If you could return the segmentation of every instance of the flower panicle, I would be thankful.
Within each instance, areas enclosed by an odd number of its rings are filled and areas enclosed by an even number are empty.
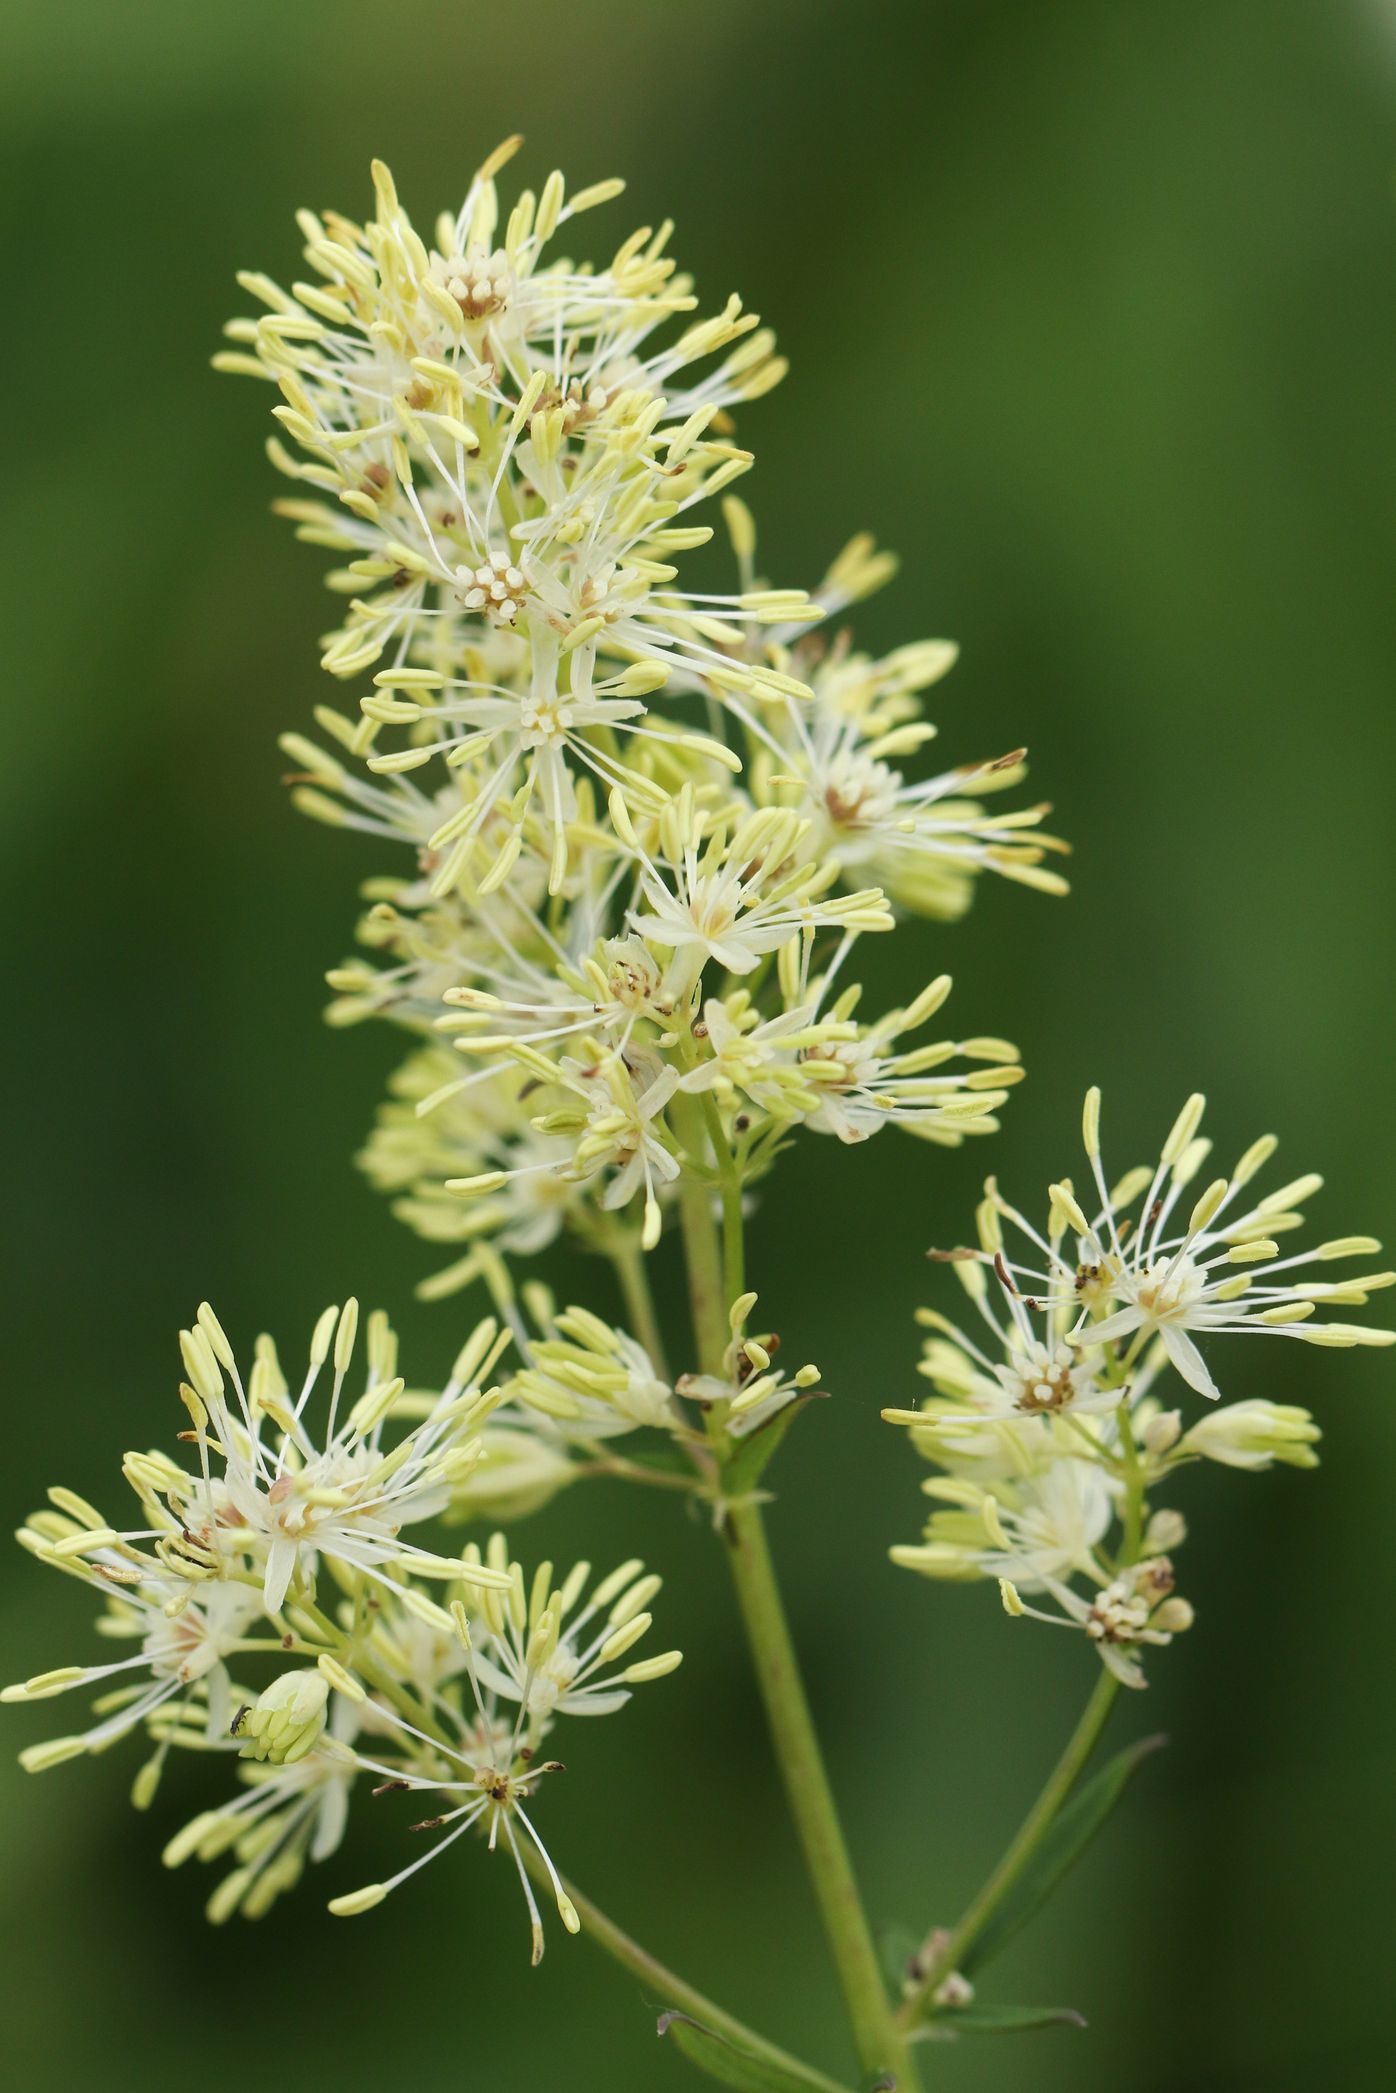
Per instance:
[[[1142,1654],[1192,1623],[1191,1608],[1173,1592],[1173,1557],[1187,1530],[1178,1513],[1151,1505],[1151,1492],[1197,1460],[1249,1471],[1317,1465],[1319,1428],[1306,1408],[1253,1398],[1224,1404],[1210,1355],[1215,1339],[1268,1334],[1334,1347],[1391,1345],[1392,1331],[1331,1317],[1333,1308],[1359,1308],[1396,1279],[1384,1269],[1327,1277],[1334,1266],[1379,1255],[1376,1239],[1352,1234],[1293,1251],[1281,1245],[1305,1224],[1303,1209],[1322,1182],[1311,1172],[1262,1194],[1251,1188],[1278,1145],[1268,1134],[1250,1145],[1228,1176],[1209,1178],[1201,1093],[1186,1100],[1155,1160],[1110,1183],[1101,1158],[1101,1093],[1089,1091],[1082,1126],[1092,1192],[1082,1195],[1067,1177],[1050,1185],[1045,1223],[1034,1222],[987,1179],[971,1246],[931,1252],[954,1273],[971,1313],[959,1318],[925,1307],[920,1371],[932,1391],[918,1407],[883,1410],[937,1470],[924,1487],[934,1506],[920,1542],[893,1547],[893,1561],[934,1579],[997,1579],[1007,1612],[1082,1629],[1121,1684],[1143,1686]],[[1189,1425],[1172,1392],[1210,1405]]]

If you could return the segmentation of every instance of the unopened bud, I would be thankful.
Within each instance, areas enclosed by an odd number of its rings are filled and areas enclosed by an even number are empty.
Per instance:
[[[323,1731],[330,1681],[318,1670],[301,1670],[285,1673],[266,1688],[252,1708],[242,1715],[235,1732],[243,1741],[243,1757],[280,1764],[293,1764],[307,1755]]]
[[[1312,1449],[1322,1434],[1307,1410],[1298,1406],[1278,1405],[1263,1399],[1254,1399],[1212,1410],[1190,1429],[1182,1443],[1182,1450],[1241,1469],[1264,1469],[1277,1462],[1304,1468],[1317,1466],[1318,1456]]]
[[[1143,1446],[1146,1453],[1153,1458],[1161,1457],[1170,1451],[1180,1438],[1182,1427],[1181,1413],[1177,1410],[1158,1413],[1150,1418],[1142,1434]]]

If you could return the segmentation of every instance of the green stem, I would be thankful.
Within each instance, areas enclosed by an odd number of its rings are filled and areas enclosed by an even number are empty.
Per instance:
[[[745,1267],[743,1189],[740,1173],[729,1149],[718,1108],[710,1093],[705,1093],[703,1099],[704,1119],[714,1155],[717,1159],[721,1191],[723,1276],[727,1308],[745,1292]]]
[[[824,1764],[767,1542],[760,1504],[750,1495],[724,1504],[722,1526],[738,1600],[782,1780],[841,1987],[859,2061],[869,2075],[892,2071],[901,2093],[919,2093],[915,2064],[894,2018]],[[725,1145],[714,1140],[716,1172],[723,1189],[724,1245],[719,1249],[709,1177],[685,1175],[680,1196],[695,1336],[703,1372],[721,1374],[730,1334],[726,1310],[743,1281],[741,1188]],[[699,1160],[711,1129],[700,1119],[696,1129],[680,1131],[688,1152]]]
[[[634,1232],[626,1229],[609,1244],[607,1252],[618,1279],[632,1333],[644,1348],[661,1378],[669,1379],[664,1345],[653,1298],[645,1255]]]
[[[1125,1502],[1122,1523],[1121,1567],[1131,1565],[1138,1561],[1142,1546],[1143,1532],[1143,1474],[1128,1404],[1122,1401],[1119,1411],[1122,1462],[1125,1481]]]
[[[846,2093],[846,2089],[764,2038],[670,1970],[618,1926],[568,1881],[563,1884],[582,1922],[582,1931],[645,1986],[655,2006],[677,2008],[751,2057],[807,2083],[813,2093]],[[551,1888],[540,1856],[526,1852],[525,1863],[541,1888]]]
[[[904,2002],[897,2017],[903,2028],[913,2026],[922,2016],[936,1988],[957,1968],[1014,1887],[1053,1824],[1095,1748],[1119,1690],[1119,1680],[1103,1668],[1076,1729],[1014,1839],[966,1911],[915,1991]]]
[[[684,1473],[663,1470],[607,1452],[598,1452],[593,1459],[580,1467],[579,1472],[585,1474],[609,1475],[645,1486],[692,1494],[705,1487],[698,1478]]]
[[[730,1333],[723,1263],[713,1211],[713,1187],[701,1161],[706,1143],[703,1114],[695,1099],[675,1097],[669,1114],[695,1168],[682,1171],[679,1190],[680,1221],[684,1240],[693,1328],[701,1372],[721,1376]]]
[[[749,1497],[728,1507],[724,1528],[733,1577],[782,1778],[841,1985],[860,2063],[869,2072],[893,2071],[901,2093],[915,2093],[918,2078],[895,2023],[829,1783],[774,1572],[759,1504]]]

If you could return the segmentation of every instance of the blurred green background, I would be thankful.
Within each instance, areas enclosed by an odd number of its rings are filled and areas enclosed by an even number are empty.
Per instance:
[[[958,929],[916,928],[878,955],[878,986],[893,995],[950,965],[961,1026],[1018,1037],[1031,1069],[999,1141],[948,1159],[891,1134],[857,1152],[806,1137],[755,1223],[754,1276],[774,1322],[838,1393],[789,1447],[771,1524],[850,1828],[879,1917],[908,1927],[954,1916],[1036,1788],[1092,1679],[1085,1648],[1005,1621],[991,1591],[941,1592],[889,1568],[885,1545],[917,1531],[919,1466],[875,1411],[915,1394],[913,1306],[936,1291],[924,1247],[960,1233],[986,1166],[1025,1199],[1074,1160],[1080,1092],[1099,1079],[1118,1163],[1155,1144],[1190,1087],[1207,1087],[1224,1152],[1273,1124],[1293,1167],[1328,1171],[1320,1229],[1392,1232],[1391,987],[1396,285],[1396,10],[1375,0],[815,4],[754,0],[472,8],[429,0],[60,4],[12,12],[4,36],[7,409],[3,976],[7,991],[5,1520],[16,1522],[54,1479],[118,1502],[115,1458],[174,1430],[175,1330],[207,1292],[235,1333],[268,1325],[296,1344],[320,1304],[352,1287],[396,1311],[417,1377],[445,1369],[471,1304],[413,1305],[431,1260],[355,1177],[349,1160],[398,1045],[386,1030],[326,1033],[319,974],[347,951],[355,883],[379,858],[291,815],[273,737],[331,691],[316,665],[320,559],[268,518],[267,393],[207,370],[240,264],[295,274],[294,205],[368,209],[367,159],[386,156],[419,223],[459,196],[484,150],[523,128],[522,179],[629,177],[597,240],[668,212],[708,304],[734,286],[778,326],[794,375],[743,419],[768,571],[809,581],[853,528],[873,526],[905,564],[859,628],[878,647],[936,632],[962,641],[963,662],[936,697],[947,761],[1032,744],[1035,780],[1077,848],[1069,903],[996,886]],[[987,1996],[1080,2007],[1091,2029],[965,2044],[934,2059],[936,2086],[1080,2093],[1293,2093],[1390,2083],[1393,1645],[1384,1563],[1396,1430],[1388,1359],[1257,1343],[1225,1356],[1229,1391],[1315,1401],[1328,1431],[1319,1475],[1195,1475],[1185,1581],[1200,1619],[1117,1730],[1173,1737],[1055,1907],[987,1976]],[[638,1988],[557,1928],[539,1974],[506,1868],[463,1850],[373,1919],[336,1925],[320,1897],[371,1876],[392,1839],[367,1810],[330,1874],[259,1927],[204,1928],[196,1873],[164,1876],[157,1851],[201,1789],[172,1780],[148,1822],[126,1806],[136,1750],[26,1782],[8,1754],[64,1719],[8,1712],[0,1823],[5,2055],[15,2084],[234,2088],[263,2071],[350,2090],[398,2079],[508,2093],[682,2086]],[[550,1514],[548,1545],[609,1555],[640,1543],[669,1577],[664,1631],[690,1653],[683,1674],[575,1745],[546,1829],[576,1879],[693,1979],[805,2053],[843,2057],[836,2005],[780,1808],[718,1552],[701,1528],[602,1486]],[[0,1583],[7,1677],[90,1650],[84,1599],[12,1553]],[[553,1266],[559,1285],[605,1298],[602,1272]]]

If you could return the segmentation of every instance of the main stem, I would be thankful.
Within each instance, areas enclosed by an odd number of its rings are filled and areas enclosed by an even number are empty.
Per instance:
[[[860,2064],[867,2073],[892,2072],[900,2093],[919,2093],[919,2081],[906,2039],[893,2014],[828,1779],[777,1582],[759,1504],[750,1496],[725,1504],[723,1530],[741,1612],[781,1776],[840,1983]],[[694,1326],[703,1372],[721,1375],[728,1337],[726,1283],[741,1283],[740,1199],[735,1187],[724,1187],[725,1256],[719,1245],[710,1186],[688,1177],[681,1198],[681,1216],[687,1254]]]
[[[915,2024],[937,1986],[959,1966],[1016,1884],[1051,1827],[1085,1767],[1105,1725],[1119,1689],[1119,1680],[1103,1668],[1082,1716],[1057,1763],[1015,1837],[961,1919],[920,1985],[904,2002],[897,2019],[904,2028]]]
[[[759,1505],[750,1499],[729,1507],[725,1527],[729,1560],[781,1775],[842,1989],[859,2061],[866,2071],[893,2071],[899,2089],[914,2093],[918,2082],[901,2033],[897,2029],[829,1783],[778,1587]]]

